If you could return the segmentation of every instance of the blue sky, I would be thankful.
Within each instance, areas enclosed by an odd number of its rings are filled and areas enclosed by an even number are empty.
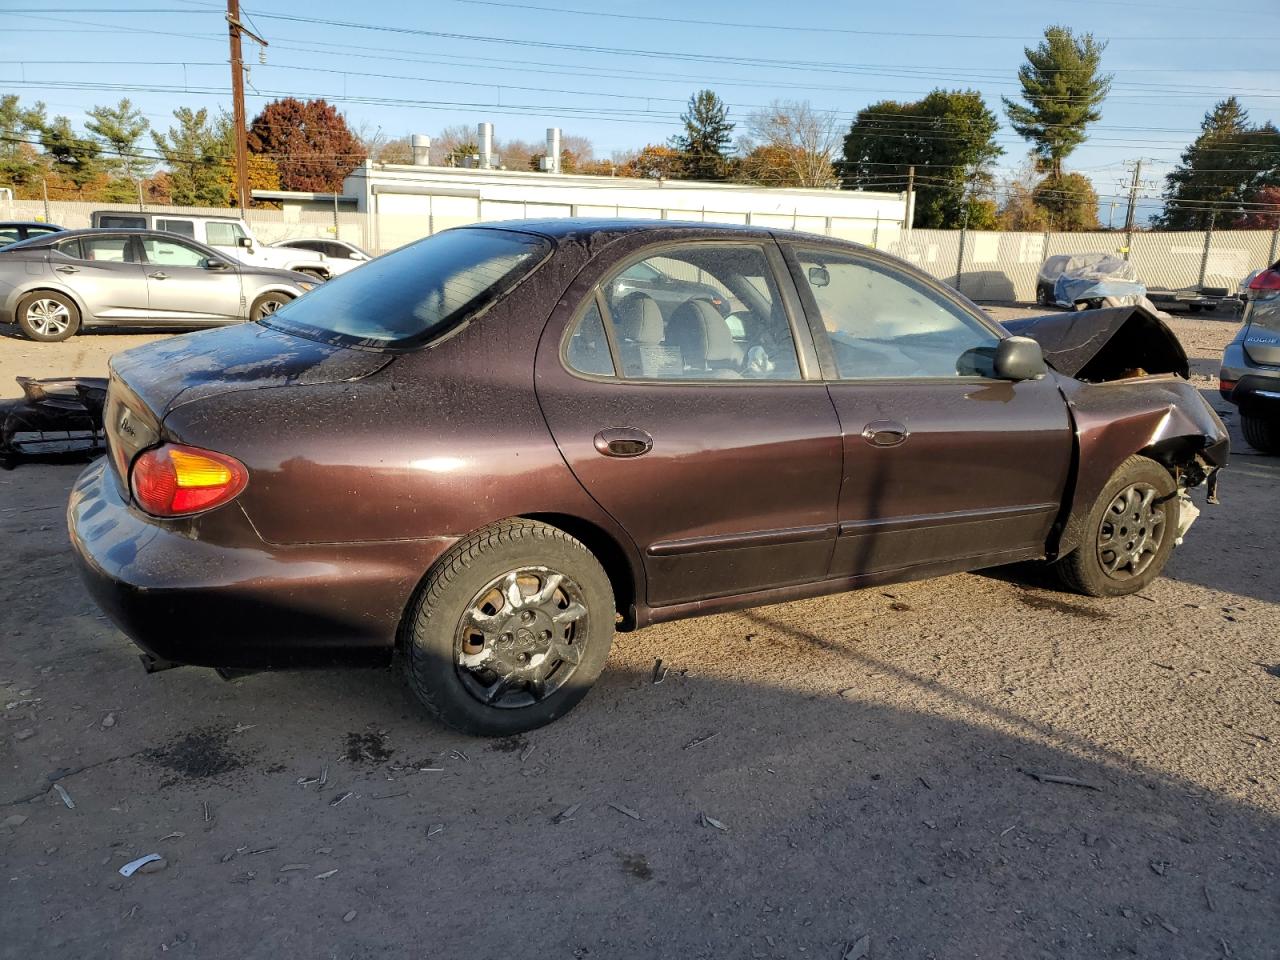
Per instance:
[[[802,8],[756,0],[601,2],[582,0],[431,0],[425,3],[247,0],[243,9],[271,45],[263,66],[249,43],[249,116],[275,95],[325,96],[345,111],[351,124],[395,136],[492,119],[498,137],[540,141],[549,124],[592,138],[598,155],[664,140],[679,129],[678,116],[690,92],[707,85],[722,94],[736,120],[774,99],[806,99],[847,119],[865,104],[886,98],[914,99],[936,86],[978,89],[999,113],[999,96],[1017,94],[1016,69],[1047,24],[1059,23],[1109,40],[1104,66],[1117,76],[1101,120],[1066,165],[1095,181],[1105,223],[1111,194],[1120,200],[1124,161],[1144,157],[1145,195],[1158,197],[1161,180],[1214,101],[1235,92],[1256,121],[1280,119],[1280,68],[1274,54],[1280,7],[1255,0],[1225,0],[1230,6],[1114,0],[1060,0],[1054,3],[911,0]],[[86,107],[128,96],[160,127],[176,106],[229,106],[225,4],[208,0],[6,0],[0,6],[0,89],[44,102],[80,125]],[[1004,124],[998,141],[1007,149],[1000,168],[1006,175],[1024,161],[1027,145]],[[276,18],[312,18],[397,28],[401,33]]]

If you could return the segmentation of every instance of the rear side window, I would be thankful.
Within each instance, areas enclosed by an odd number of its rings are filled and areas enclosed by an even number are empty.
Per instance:
[[[56,244],[55,249],[63,255],[75,259],[97,262],[137,262],[129,237],[84,237],[76,239],[70,239]]]
[[[96,225],[101,228],[122,229],[144,229],[147,225],[145,218],[140,216],[118,215],[103,215],[98,218]]]
[[[569,366],[574,370],[585,374],[610,377],[615,376],[615,370],[601,314],[594,297],[578,321],[568,342],[565,358]]]
[[[191,239],[195,239],[194,222],[187,220],[163,219],[157,219],[156,224],[156,229],[165,232],[173,233]]]
[[[268,323],[309,336],[373,346],[406,346],[428,340],[495,301],[527,276],[553,249],[549,240],[522,232],[485,228],[451,229],[403,248],[326,283],[270,315]]]

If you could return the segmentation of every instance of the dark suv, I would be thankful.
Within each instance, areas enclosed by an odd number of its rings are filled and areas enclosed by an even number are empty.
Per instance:
[[[1101,597],[1134,593],[1156,577],[1197,511],[1188,494],[1226,463],[1223,425],[1187,378],[1187,356],[1161,321],[1135,307],[1026,320],[1013,336],[968,301],[902,261],[848,243],[757,228],[646,222],[561,220],[476,226],[447,231],[361,266],[257,322],[151,344],[113,357],[105,420],[110,455],[86,471],[71,493],[69,527],[82,570],[99,603],[153,662],[243,668],[397,657],[422,703],[449,723],[474,733],[509,734],[549,722],[575,705],[602,670],[616,629],[1019,561],[1050,560],[1066,587]],[[688,284],[678,305],[622,282],[644,265]]]

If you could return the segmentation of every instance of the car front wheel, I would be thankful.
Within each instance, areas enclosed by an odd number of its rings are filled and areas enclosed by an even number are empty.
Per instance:
[[[486,528],[456,544],[431,570],[410,611],[403,637],[404,668],[409,686],[430,712],[457,731],[484,736],[506,736],[537,728],[565,714],[584,697],[604,667],[612,641],[616,612],[609,578],[586,546],[558,528],[517,518]]]
[[[250,311],[250,320],[259,321],[274,313],[293,299],[287,295],[279,293],[270,293],[260,296],[253,304]]]
[[[26,296],[18,305],[17,314],[18,324],[23,333],[30,339],[42,342],[53,342],[66,340],[78,331],[81,319],[77,306],[65,295],[47,291],[39,291]]]
[[[1082,523],[1081,538],[1076,549],[1052,566],[1062,584],[1072,591],[1098,597],[1124,596],[1139,592],[1160,574],[1172,550],[1177,533],[1178,499],[1173,478],[1159,463],[1143,456],[1131,456],[1121,464],[1102,491]]]
[[[1269,419],[1241,414],[1241,427],[1246,440],[1253,448],[1261,452],[1271,454],[1280,454],[1280,419],[1275,418]]]

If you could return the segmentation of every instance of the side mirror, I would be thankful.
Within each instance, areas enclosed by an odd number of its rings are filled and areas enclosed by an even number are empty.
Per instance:
[[[205,270],[219,271],[228,269],[230,265],[225,261],[219,259],[207,258],[203,263]]]
[[[811,286],[818,288],[827,287],[830,283],[830,274],[826,267],[818,265],[810,267],[808,271],[808,278]]]
[[[241,248],[252,249],[253,245],[252,239],[246,236],[239,236],[236,240],[236,245]]]
[[[995,377],[999,379],[1018,381],[1039,379],[1047,373],[1048,368],[1040,344],[1029,337],[1011,336],[1000,341],[997,347],[993,364]]]

